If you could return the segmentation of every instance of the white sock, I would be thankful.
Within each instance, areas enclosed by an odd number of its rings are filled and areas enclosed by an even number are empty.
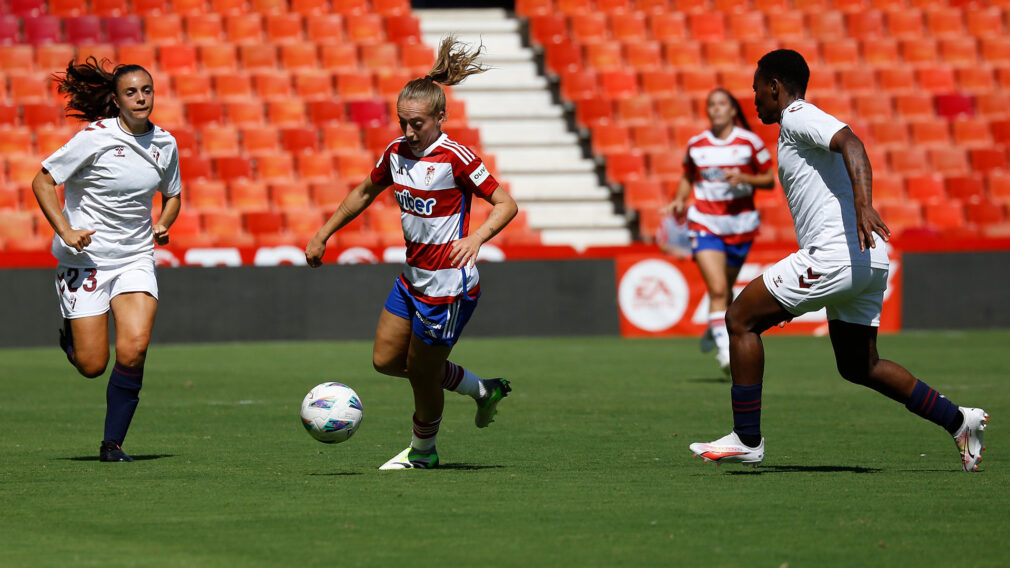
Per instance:
[[[481,379],[467,369],[447,361],[446,368],[446,379],[443,383],[444,387],[457,393],[469,396],[475,399],[483,398],[486,394],[486,390]],[[451,377],[459,377],[458,384],[452,385]]]
[[[710,313],[709,325],[713,338],[720,353],[729,353],[729,338],[725,323],[725,311]]]
[[[415,450],[424,451],[428,451],[435,447],[436,443],[436,438],[440,423],[441,417],[431,423],[420,422],[414,414],[413,421],[413,428],[411,445]]]

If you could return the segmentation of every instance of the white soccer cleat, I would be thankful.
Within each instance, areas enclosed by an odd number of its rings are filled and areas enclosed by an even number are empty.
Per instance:
[[[764,453],[764,437],[756,448],[752,448],[742,443],[735,431],[715,441],[707,443],[690,443],[690,450],[696,455],[702,458],[707,462],[724,463],[728,462],[758,465],[763,461]]]
[[[438,467],[438,456],[434,449],[427,453],[423,453],[408,446],[408,447],[379,467],[379,470],[431,469]]]
[[[986,449],[983,445],[983,435],[988,423],[989,416],[983,409],[963,407],[959,408],[963,416],[963,424],[953,436],[962,459],[962,467],[965,472],[974,472],[978,470],[978,465],[982,460],[982,452]]]
[[[705,332],[701,338],[699,346],[702,353],[707,353],[713,351],[717,346],[711,328],[707,328]]]

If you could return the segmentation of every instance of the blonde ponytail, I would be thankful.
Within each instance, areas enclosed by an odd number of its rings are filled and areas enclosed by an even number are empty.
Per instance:
[[[467,45],[457,40],[455,36],[449,35],[440,42],[435,63],[426,77],[413,79],[406,84],[399,94],[397,103],[406,100],[418,100],[428,102],[432,116],[445,110],[446,103],[444,91],[439,85],[457,85],[471,75],[485,72],[489,69],[476,61],[484,50],[483,43],[471,52]]]

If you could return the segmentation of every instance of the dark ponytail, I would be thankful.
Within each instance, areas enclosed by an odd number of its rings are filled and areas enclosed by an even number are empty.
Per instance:
[[[90,122],[118,116],[120,111],[114,100],[117,85],[120,78],[130,73],[141,71],[150,75],[144,67],[137,65],[117,65],[110,72],[106,67],[112,63],[107,59],[97,60],[94,56],[90,56],[82,63],[70,62],[65,72],[53,74],[53,80],[58,83],[58,92],[68,96],[68,101],[66,106],[67,116]]]
[[[736,121],[739,126],[746,130],[751,131],[749,123],[744,115],[742,107],[737,99],[726,89],[721,87],[715,89],[709,93],[709,97],[716,93],[722,93],[726,95],[730,101],[731,105],[736,112]]]

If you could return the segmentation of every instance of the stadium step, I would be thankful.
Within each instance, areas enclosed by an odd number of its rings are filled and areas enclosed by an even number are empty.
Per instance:
[[[626,218],[615,213],[609,189],[601,185],[596,163],[584,155],[578,134],[569,130],[564,109],[555,102],[547,78],[540,74],[535,52],[524,45],[521,22],[499,9],[416,10],[425,43],[434,46],[450,32],[463,42],[486,47],[481,61],[492,69],[488,73],[471,77],[453,89],[455,96],[465,102],[469,122],[479,129],[483,150],[495,157],[499,178],[508,184],[521,209],[527,211],[530,227],[540,230],[544,243],[570,245],[579,248],[595,245],[620,245],[631,241]]]

